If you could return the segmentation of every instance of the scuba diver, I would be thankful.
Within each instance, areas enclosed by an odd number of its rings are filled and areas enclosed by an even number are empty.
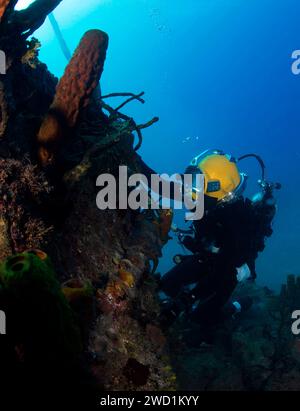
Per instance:
[[[275,189],[281,189],[280,184],[268,183],[265,179],[265,166],[261,158],[254,154],[249,154],[237,159],[219,150],[208,150],[193,159],[185,174],[196,175],[200,173],[204,175],[205,213],[202,219],[193,222],[190,230],[181,230],[175,227],[175,231],[181,244],[193,254],[174,257],[175,266],[160,279],[160,290],[169,297],[163,301],[163,313],[162,317],[169,325],[183,312],[187,313],[189,319],[196,323],[200,324],[208,329],[223,319],[250,308],[252,304],[251,297],[245,297],[235,301],[229,301],[239,281],[255,281],[256,275],[255,262],[259,254],[265,247],[265,239],[273,234],[272,224],[276,211],[276,205],[273,193]],[[258,181],[262,191],[251,200],[243,196],[247,182],[247,175],[239,171],[238,164],[242,159],[253,157],[259,162],[262,169],[262,178]]]

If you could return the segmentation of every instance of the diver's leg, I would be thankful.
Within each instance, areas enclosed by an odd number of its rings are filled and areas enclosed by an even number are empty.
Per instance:
[[[199,281],[199,277],[203,271],[203,264],[196,255],[192,255],[187,257],[179,264],[175,266],[167,273],[161,278],[161,283],[160,288],[163,292],[169,296],[174,298],[180,293],[181,289],[185,286]]]
[[[224,271],[219,271],[209,279],[206,278],[202,280],[209,281],[211,282],[205,284],[204,290],[201,290],[201,281],[197,284],[196,297],[200,297],[200,301],[197,306],[193,311],[191,317],[194,321],[208,326],[212,325],[218,321],[221,315],[222,308],[229,300],[237,284],[236,275],[236,271],[233,269],[223,270]]]

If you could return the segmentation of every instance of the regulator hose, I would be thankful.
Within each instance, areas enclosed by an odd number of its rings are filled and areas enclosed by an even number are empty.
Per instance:
[[[242,156],[239,158],[238,157],[238,162],[239,162],[247,158],[255,158],[258,162],[260,165],[262,171],[262,175],[261,180],[264,181],[265,181],[265,172],[266,168],[265,164],[263,160],[259,155],[252,153],[251,154],[247,154]]]

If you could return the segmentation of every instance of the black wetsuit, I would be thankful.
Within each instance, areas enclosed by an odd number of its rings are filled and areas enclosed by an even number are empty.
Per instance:
[[[228,301],[237,284],[237,267],[247,264],[251,270],[252,279],[256,278],[255,263],[259,252],[263,251],[265,244],[265,238],[272,235],[272,222],[276,209],[274,203],[270,204],[265,198],[260,201],[254,203],[248,199],[241,197],[235,201],[218,205],[206,213],[203,219],[194,222],[195,237],[187,236],[182,239],[184,246],[194,254],[186,258],[161,278],[161,289],[169,296],[175,298],[179,296],[185,286],[196,283],[192,293],[198,304],[191,314],[195,321],[203,323],[211,323],[217,320],[222,308]]]

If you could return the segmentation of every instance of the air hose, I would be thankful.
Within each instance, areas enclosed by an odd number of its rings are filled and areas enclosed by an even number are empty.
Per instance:
[[[247,158],[255,158],[261,166],[262,174],[261,180],[264,181],[265,181],[265,173],[266,167],[264,162],[260,156],[256,154],[254,154],[250,153],[252,154],[248,154],[241,156],[242,157],[238,158],[238,162],[239,162]]]

